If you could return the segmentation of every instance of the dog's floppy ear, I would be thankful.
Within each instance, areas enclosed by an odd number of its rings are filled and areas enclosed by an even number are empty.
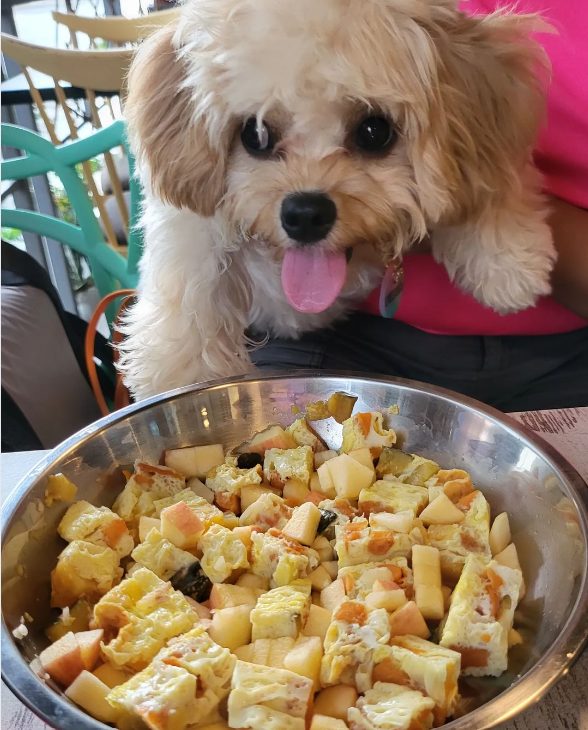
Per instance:
[[[221,139],[211,142],[203,117],[195,114],[191,92],[185,83],[187,74],[185,63],[172,43],[175,28],[171,25],[155,32],[140,47],[131,66],[128,82],[128,94],[124,110],[128,124],[131,142],[140,164],[146,164],[148,171],[148,183],[156,196],[178,208],[187,208],[206,217],[212,215],[224,192],[228,140]]]
[[[533,31],[548,29],[547,25],[533,15],[519,15],[497,12],[485,17],[470,17],[461,13],[454,15],[445,30],[447,42],[438,44],[441,55],[438,81],[437,110],[433,109],[430,142],[425,151],[430,160],[437,158],[435,169],[442,187],[449,187],[453,194],[453,223],[477,214],[489,204],[499,204],[521,188],[521,176],[527,165],[543,115],[545,82],[547,77],[548,62],[542,49],[530,36]]]

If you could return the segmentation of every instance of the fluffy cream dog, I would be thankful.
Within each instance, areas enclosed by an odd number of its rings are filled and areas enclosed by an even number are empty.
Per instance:
[[[548,291],[554,251],[531,151],[541,113],[542,52],[528,37],[535,21],[528,16],[497,14],[484,18],[467,17],[446,0],[187,0],[177,25],[158,31],[141,46],[131,69],[126,114],[145,189],[144,225],[145,241],[138,301],[126,322],[120,363],[126,383],[137,398],[182,385],[250,370],[246,328],[288,338],[328,325],[372,290],[385,265],[430,233],[434,254],[458,285],[500,313],[528,307]]]

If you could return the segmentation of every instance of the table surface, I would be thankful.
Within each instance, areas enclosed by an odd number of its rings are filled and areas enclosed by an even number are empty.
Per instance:
[[[541,701],[509,723],[501,725],[499,730],[588,730],[588,651],[585,651],[568,673]],[[551,443],[574,465],[588,483],[588,408],[512,414],[516,419]],[[48,725],[40,720],[12,695],[9,689],[2,683],[0,727],[7,730],[50,730]],[[2,474],[1,493],[3,499],[24,474],[48,452],[39,451],[14,454],[2,454],[1,461]]]

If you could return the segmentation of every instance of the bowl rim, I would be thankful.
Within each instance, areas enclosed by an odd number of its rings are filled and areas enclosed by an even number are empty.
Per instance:
[[[221,389],[231,385],[279,380],[334,379],[398,386],[402,390],[424,393],[446,401],[462,405],[489,418],[534,448],[549,464],[563,484],[580,518],[580,525],[585,547],[584,572],[576,599],[558,636],[542,655],[535,665],[494,698],[471,712],[444,725],[445,730],[467,730],[475,719],[477,728],[491,728],[518,715],[542,698],[555,683],[566,674],[588,640],[588,486],[573,466],[550,444],[534,432],[521,425],[507,414],[474,399],[441,387],[409,379],[347,371],[319,371],[311,369],[300,369],[291,374],[281,371],[254,373],[206,381],[177,388],[137,402],[95,421],[72,435],[52,449],[33,466],[8,494],[2,506],[0,517],[2,547],[5,541],[7,530],[17,509],[38,480],[44,477],[54,463],[65,457],[67,453],[106,429],[130,416],[190,393]],[[46,723],[61,730],[104,730],[110,727],[96,720],[56,693],[35,673],[20,653],[2,612],[1,633],[2,679],[17,698]]]

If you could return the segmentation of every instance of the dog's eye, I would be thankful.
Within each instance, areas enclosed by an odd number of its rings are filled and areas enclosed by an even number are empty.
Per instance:
[[[272,149],[275,143],[270,129],[266,123],[262,122],[259,126],[256,117],[250,117],[243,125],[241,133],[241,140],[246,150],[253,155],[267,155]]]
[[[383,152],[393,145],[397,138],[397,132],[389,120],[384,117],[376,116],[370,116],[363,119],[356,128],[354,134],[354,140],[356,147],[365,152]]]

